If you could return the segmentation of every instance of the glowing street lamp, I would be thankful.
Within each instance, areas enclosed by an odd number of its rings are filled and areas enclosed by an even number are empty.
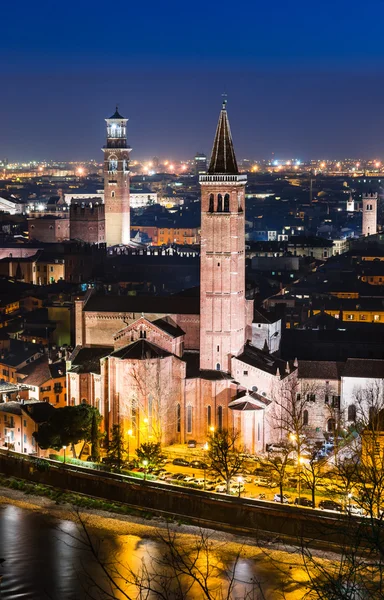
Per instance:
[[[210,426],[209,429],[209,431],[213,434],[215,430],[215,427],[214,426]]]
[[[144,461],[143,459],[143,465],[145,469],[144,472],[144,480],[146,480],[147,470],[148,462],[149,461],[145,459]]]
[[[127,453],[128,455],[128,462],[130,458],[130,438],[131,438],[133,433],[131,428],[127,431],[128,441],[127,447],[128,451]]]
[[[62,447],[64,451],[64,457],[63,464],[67,463],[66,462],[66,450],[67,446],[65,445]]]

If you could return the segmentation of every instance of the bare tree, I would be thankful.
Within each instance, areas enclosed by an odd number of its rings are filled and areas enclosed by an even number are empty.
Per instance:
[[[226,484],[226,490],[229,494],[231,479],[241,472],[244,460],[241,454],[241,449],[238,447],[239,433],[233,432],[226,430],[218,430],[208,436],[208,443],[207,458],[209,470],[223,478]]]

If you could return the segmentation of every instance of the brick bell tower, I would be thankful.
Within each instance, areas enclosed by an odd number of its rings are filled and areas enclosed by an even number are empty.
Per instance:
[[[230,371],[232,355],[238,355],[244,347],[246,334],[245,327],[245,220],[244,216],[246,175],[239,174],[230,130],[225,100],[221,109],[208,172],[199,178],[201,189],[201,251],[200,300],[200,369]]]
[[[129,179],[129,155],[131,148],[127,146],[126,125],[128,120],[120,115],[116,106],[116,111],[110,118],[106,119],[107,127],[107,144],[103,147],[104,157],[104,192],[105,214],[105,236],[107,246],[126,245],[130,243],[130,202]]]

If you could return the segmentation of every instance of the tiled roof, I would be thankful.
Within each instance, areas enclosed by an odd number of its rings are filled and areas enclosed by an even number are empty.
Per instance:
[[[110,356],[122,359],[142,359],[163,358],[172,355],[168,352],[156,345],[151,343],[147,339],[142,338],[133,342],[126,346],[113,352]]]
[[[21,410],[20,406],[21,406],[19,402],[12,401],[8,402],[0,403],[0,412],[13,414],[16,415],[21,415]]]
[[[5,365],[13,367],[16,367],[24,362],[28,359],[30,359],[36,354],[40,352],[43,353],[43,349],[36,344],[32,344],[27,342],[19,341],[21,340],[10,339],[10,344],[9,351],[5,351],[4,354],[0,353],[0,362]]]
[[[175,338],[185,335],[185,333],[180,327],[175,324],[170,323],[166,318],[159,318],[161,319],[157,319],[152,323],[170,335]]]
[[[51,374],[48,362],[48,358],[44,356],[27,365],[19,370],[18,373],[27,376],[23,380],[24,385],[40,386],[51,379]]]
[[[360,359],[352,358],[347,360],[345,367],[343,371],[343,377],[375,378],[379,378],[384,379],[384,360],[372,359]]]
[[[339,380],[342,376],[345,363],[337,361],[312,361],[300,360],[298,364],[298,372],[299,378],[304,379]]]
[[[287,362],[276,357],[249,344],[247,344],[244,349],[243,353],[234,358],[244,363],[257,368],[273,375],[280,375],[283,379],[292,369],[291,365],[287,373]]]
[[[80,373],[91,373],[100,374],[100,360],[113,352],[113,347],[91,347],[89,348],[82,348],[75,350],[75,351],[71,358],[72,365],[71,370]]]

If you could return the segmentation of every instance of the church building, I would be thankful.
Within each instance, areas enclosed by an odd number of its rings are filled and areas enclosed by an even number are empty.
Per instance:
[[[241,444],[250,452],[260,452],[280,434],[270,424],[268,412],[283,385],[296,377],[298,365],[286,362],[271,354],[265,340],[263,349],[252,345],[253,302],[245,297],[245,195],[246,175],[239,173],[231,134],[225,101],[220,112],[208,173],[200,175],[201,195],[201,258],[200,297],[186,293],[169,297],[100,295],[91,290],[75,306],[76,346],[67,366],[68,404],[88,402],[100,409],[106,431],[110,431],[113,424],[120,423],[124,430],[132,433],[130,441],[132,450],[144,441],[160,441],[164,444],[183,443],[192,439],[204,443],[210,431],[225,428],[239,433]],[[108,122],[109,139],[105,154],[106,167],[105,212],[107,244],[112,245],[128,238],[126,216],[117,222],[118,211],[128,203],[129,216],[129,185],[126,193],[128,151],[125,146],[125,120],[116,112]]]

